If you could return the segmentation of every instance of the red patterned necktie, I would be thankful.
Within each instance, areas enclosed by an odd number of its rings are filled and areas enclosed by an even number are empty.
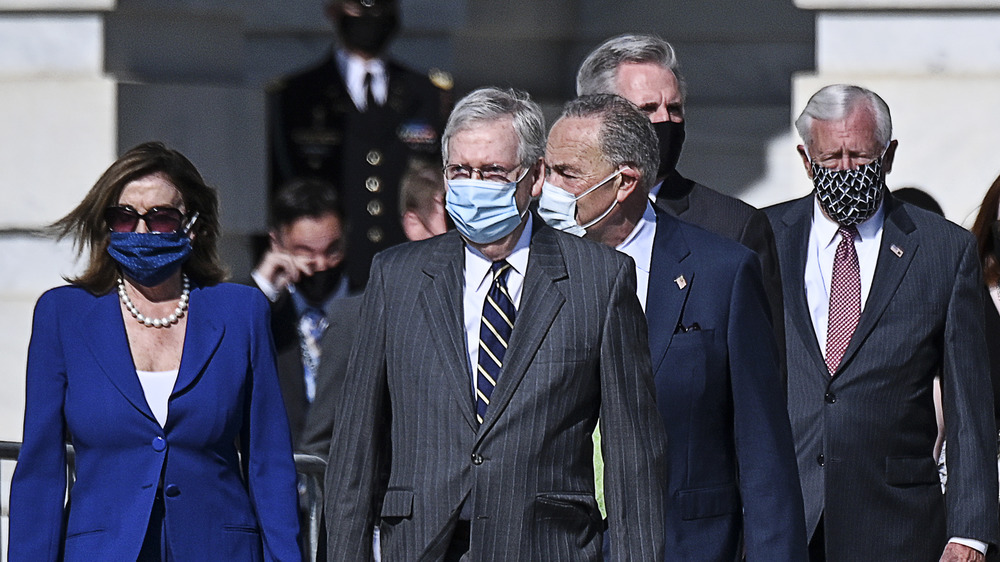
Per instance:
[[[838,231],[842,238],[836,250],[831,281],[826,349],[826,363],[831,376],[835,373],[848,346],[859,321],[861,306],[860,271],[858,258],[854,244],[854,240],[858,233],[855,226],[840,227]]]

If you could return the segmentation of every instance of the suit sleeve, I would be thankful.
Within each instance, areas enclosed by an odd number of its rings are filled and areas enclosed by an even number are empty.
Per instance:
[[[289,428],[279,387],[273,343],[271,338],[268,303],[263,295],[255,292],[252,297],[251,356],[249,379],[251,385],[244,413],[243,429],[240,441],[247,475],[248,490],[260,527],[266,561],[296,561],[301,559],[298,543],[299,530],[297,508],[296,476],[292,452]]]
[[[997,514],[998,484],[996,454],[996,430],[994,426],[988,355],[984,338],[984,315],[980,268],[974,240],[970,235],[956,274],[954,286],[948,304],[944,332],[944,351],[942,377],[944,414],[946,431],[948,480],[946,497],[947,511],[947,536],[976,539],[997,546],[998,542]]]
[[[299,447],[302,452],[325,458],[328,454],[334,423],[337,402],[344,392],[344,378],[346,374],[349,355],[353,345],[358,324],[358,306],[351,304],[346,304],[336,309],[335,314],[342,315],[337,321],[337,333],[329,333],[323,339],[322,359],[317,376],[317,386],[315,398],[307,413]],[[360,297],[349,297],[351,301]]]
[[[8,560],[54,561],[61,559],[64,536],[64,498],[66,490],[66,474],[64,403],[67,384],[66,371],[58,327],[59,314],[51,293],[41,296],[36,306],[28,354],[23,442],[11,483]]]
[[[665,455],[666,436],[655,403],[655,391],[650,364],[646,322],[636,296],[635,264],[628,259],[619,271],[613,288],[602,335],[600,364],[602,400],[600,414],[602,438],[602,452],[605,462],[604,484],[610,537],[615,560],[664,560],[664,533]]]
[[[374,506],[382,500],[378,497],[381,451],[387,438],[381,423],[386,383],[386,338],[383,275],[380,258],[376,256],[365,293],[355,346],[351,353],[343,385],[350,392],[342,392],[337,404],[337,422],[333,426],[325,483],[325,515],[328,537],[328,560],[372,561],[372,530],[377,520]]]
[[[768,318],[768,305],[757,261],[748,255],[739,266],[733,279],[727,333],[734,430],[744,521],[744,538],[747,560],[804,560],[808,558],[803,504],[791,431],[783,389],[780,382],[776,346],[771,338],[761,336],[770,333]]]
[[[777,348],[779,376],[783,394],[786,394],[787,373],[783,294],[780,267],[776,242],[769,219],[763,211],[755,210],[746,225],[739,241],[756,253],[761,265],[761,276],[770,314],[770,320]]]

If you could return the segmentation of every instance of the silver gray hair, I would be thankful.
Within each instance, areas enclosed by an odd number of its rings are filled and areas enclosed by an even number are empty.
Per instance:
[[[626,63],[650,63],[659,65],[672,72],[678,83],[682,101],[686,100],[686,84],[679,71],[679,65],[674,48],[666,41],[654,35],[625,34],[607,40],[588,55],[581,65],[577,75],[576,85],[577,95],[610,94],[619,94],[616,87],[617,68]]]
[[[647,193],[655,180],[659,162],[658,140],[654,129],[647,116],[637,107],[626,99],[614,94],[598,94],[579,97],[566,103],[559,118],[599,118],[601,122],[598,137],[602,154],[607,161],[615,167],[627,165],[636,169],[641,173],[638,186],[642,193]]]
[[[476,124],[495,121],[510,116],[518,141],[517,157],[521,166],[529,166],[534,164],[544,155],[545,139],[544,117],[540,108],[527,93],[519,90],[488,87],[475,90],[464,97],[458,102],[451,113],[442,136],[442,157],[445,164],[449,162],[449,144],[453,135]]]
[[[834,84],[822,88],[811,97],[795,122],[795,126],[805,146],[810,147],[813,141],[812,132],[813,121],[841,121],[857,108],[866,108],[873,113],[876,124],[875,139],[882,148],[889,143],[892,137],[892,126],[889,108],[883,99],[872,91],[858,86],[845,84]]]

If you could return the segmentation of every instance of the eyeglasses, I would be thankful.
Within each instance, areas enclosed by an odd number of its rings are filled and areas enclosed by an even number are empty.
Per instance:
[[[104,218],[111,232],[134,232],[140,219],[145,222],[148,230],[155,233],[169,233],[181,231],[186,232],[190,230],[198,216],[197,212],[190,216],[189,221],[184,222],[185,215],[179,210],[173,207],[153,207],[144,214],[139,214],[132,206],[121,205],[105,208]]]
[[[483,180],[498,183],[509,183],[513,181],[521,181],[528,170],[515,180],[511,179],[511,174],[515,171],[496,164],[488,165],[481,168],[477,168],[466,165],[452,164],[444,167],[443,171],[446,179],[451,180],[463,180],[472,178],[474,173],[478,173]]]

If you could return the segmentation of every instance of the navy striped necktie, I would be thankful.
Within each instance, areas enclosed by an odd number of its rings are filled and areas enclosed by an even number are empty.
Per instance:
[[[505,260],[492,263],[492,283],[484,303],[483,309],[476,380],[476,412],[479,423],[483,422],[494,389],[502,369],[503,361],[515,320],[515,309],[505,282],[511,267]]]

